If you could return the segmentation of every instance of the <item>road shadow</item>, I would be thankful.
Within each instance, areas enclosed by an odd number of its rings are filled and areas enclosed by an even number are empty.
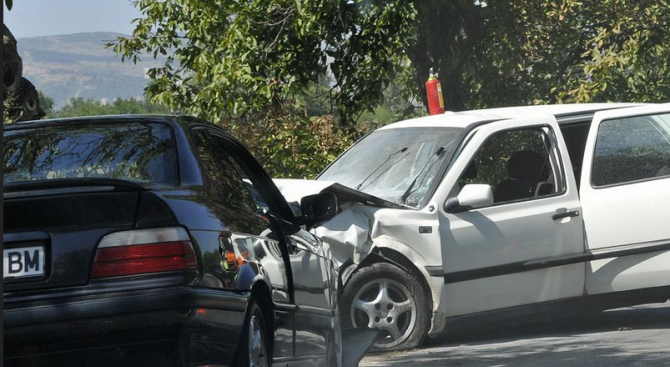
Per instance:
[[[653,329],[670,329],[670,302],[662,304],[623,308],[599,312],[595,312],[573,315],[569,317],[561,317],[559,313],[548,315],[544,320],[519,320],[513,323],[507,322],[503,324],[478,325],[469,328],[463,327],[453,330],[448,329],[444,335],[428,341],[423,347],[431,347],[452,344],[474,343],[485,340],[512,339],[558,335],[598,333],[609,331],[623,331]]]
[[[566,367],[580,366],[589,367],[670,366],[670,302],[662,305],[635,307],[569,317],[555,317],[549,320],[522,322],[512,325],[481,326],[457,330],[451,330],[442,337],[428,341],[422,348],[409,351],[369,355],[360,366],[417,367],[442,366],[477,367],[521,367],[525,366]]]
[[[516,345],[512,346],[494,344],[487,347],[471,348],[456,347],[419,350],[403,354],[392,354],[384,356],[373,356],[363,362],[362,366],[371,367],[383,366],[388,367],[417,367],[440,366],[479,367],[538,367],[633,367],[670,366],[670,361],[667,351],[660,351],[632,353],[612,345],[603,345],[597,340],[585,341],[581,340],[577,341],[564,338],[550,338],[542,341],[542,345]]]

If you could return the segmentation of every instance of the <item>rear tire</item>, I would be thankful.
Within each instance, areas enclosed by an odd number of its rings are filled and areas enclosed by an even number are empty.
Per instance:
[[[409,349],[419,346],[426,338],[430,324],[430,309],[428,304],[426,292],[417,279],[409,272],[389,263],[376,263],[356,271],[344,289],[342,304],[342,322],[345,327],[363,327],[376,328],[382,331],[374,346],[375,349],[384,351]]]
[[[250,301],[249,311],[246,317],[237,350],[237,354],[234,363],[235,366],[264,367],[271,367],[272,362],[268,331],[263,314],[262,309],[254,300]]]

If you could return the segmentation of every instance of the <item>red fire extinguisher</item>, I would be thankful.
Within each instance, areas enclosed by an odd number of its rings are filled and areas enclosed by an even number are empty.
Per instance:
[[[430,68],[429,78],[426,83],[427,99],[428,100],[429,114],[432,115],[440,114],[444,113],[444,104],[442,95],[441,84],[437,78],[437,74],[433,72],[433,68]]]

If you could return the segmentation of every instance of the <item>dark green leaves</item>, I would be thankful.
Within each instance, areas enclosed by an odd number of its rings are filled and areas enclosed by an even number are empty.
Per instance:
[[[390,85],[400,89],[399,98],[421,100],[429,68],[434,67],[439,74],[448,109],[459,109],[549,103],[624,100],[649,102],[667,100],[670,94],[670,5],[667,0],[610,0],[598,1],[574,0],[490,1],[487,8],[475,7],[471,0],[380,0],[347,2],[342,0],[176,0],[170,1],[138,0],[134,3],[143,12],[131,37],[118,39],[113,46],[123,59],[133,61],[162,54],[170,55],[164,65],[149,72],[152,81],[146,92],[153,101],[212,120],[258,113],[294,104],[308,86],[325,76],[332,79],[332,102],[342,121],[351,124],[365,111],[371,111],[384,100],[384,90]]]
[[[184,0],[163,2],[140,0],[136,2],[143,14],[130,38],[120,37],[111,47],[126,60],[137,61],[144,55],[171,54],[164,66],[149,71],[152,81],[146,91],[152,100],[213,120],[263,111],[293,101],[307,85],[328,73],[330,63],[334,78],[333,99],[345,120],[351,121],[363,110],[373,108],[381,98],[384,87],[401,66],[403,55],[401,39],[410,32],[412,8],[411,2],[395,0],[391,2],[369,2],[352,7],[339,0],[314,1],[298,0],[256,0],[241,2],[230,0]]]

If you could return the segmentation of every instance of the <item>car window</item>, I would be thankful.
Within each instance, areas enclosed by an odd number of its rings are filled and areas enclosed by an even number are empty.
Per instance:
[[[195,130],[193,133],[196,149],[202,169],[208,180],[208,189],[214,195],[224,202],[239,209],[255,212],[256,207],[243,179],[230,156],[229,149],[225,141],[218,137],[214,136],[203,130]]]
[[[572,165],[572,169],[576,182],[578,190],[579,188],[581,180],[582,166],[587,140],[591,124],[591,118],[587,121],[560,126],[567,150]]]
[[[625,183],[670,175],[670,114],[663,115],[641,116],[603,121],[599,127],[596,142],[592,175],[592,183],[594,187]]]
[[[233,165],[242,179],[246,187],[250,194],[255,206],[256,210],[262,213],[266,213],[270,210],[266,200],[262,196],[261,192],[254,184],[248,172],[249,168],[244,163],[242,159],[233,152],[232,151],[230,157]]]
[[[386,200],[413,207],[418,207],[426,201],[431,187],[439,181],[438,175],[445,159],[449,158],[457,145],[462,129],[453,127],[405,127],[407,128],[380,129],[372,133],[353,146],[324,171],[317,179],[323,181],[332,181]]]
[[[45,126],[4,132],[4,183],[12,182],[74,178],[108,178],[119,179],[142,183],[177,184],[176,154],[170,125],[158,123],[118,123],[99,123]]]
[[[504,131],[493,135],[485,142],[467,168],[460,177],[458,182],[460,189],[467,184],[489,184],[494,192],[494,203],[534,198],[553,194],[557,192],[557,184],[551,159],[551,146],[546,132],[539,128]]]

